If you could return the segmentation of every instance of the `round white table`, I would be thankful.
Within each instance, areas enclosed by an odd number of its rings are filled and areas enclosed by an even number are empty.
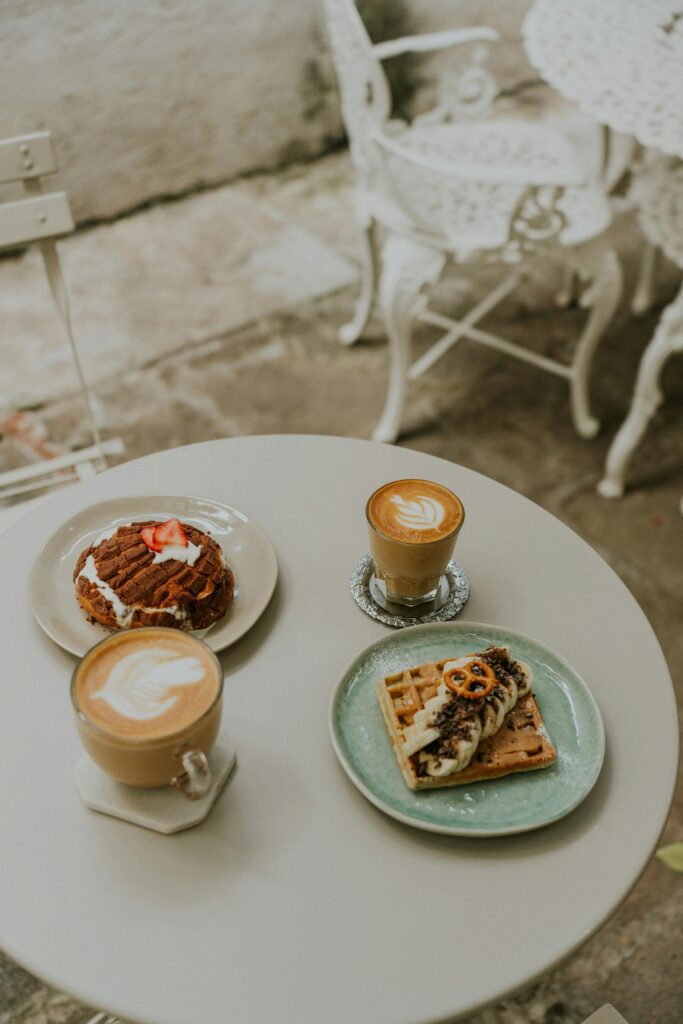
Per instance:
[[[676,711],[670,679],[658,642],[634,598],[603,560],[568,528],[528,500],[479,474],[410,450],[339,438],[271,436],[224,440],[168,451],[124,465],[54,497],[0,538],[0,566],[3,705],[0,717],[2,857],[0,877],[0,946],[33,972],[88,1003],[149,1024],[223,1024],[227,1019],[258,1024],[412,1024],[466,1015],[537,978],[586,941],[621,903],[651,856],[670,806],[677,759]],[[337,763],[327,731],[330,695],[348,663],[366,645],[389,631],[357,608],[347,586],[353,565],[367,547],[364,503],[370,492],[387,479],[414,475],[440,480],[461,495],[468,513],[456,553],[471,577],[471,598],[461,618],[502,624],[530,634],[567,657],[590,686],[604,714],[608,753],[598,784],[575,812],[546,829],[502,839],[457,839],[417,831],[383,815],[360,795]],[[167,493],[201,495],[235,505],[263,526],[278,551],[281,578],[269,608],[245,638],[221,656],[226,678],[224,719],[238,749],[238,768],[205,823],[169,838],[87,810],[78,798],[72,771],[80,753],[68,695],[73,659],[53,644],[33,621],[26,599],[26,579],[33,558],[59,523],[90,504],[119,496]]]

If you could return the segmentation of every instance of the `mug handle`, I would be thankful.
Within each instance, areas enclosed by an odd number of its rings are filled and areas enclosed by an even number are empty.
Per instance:
[[[170,785],[188,799],[197,800],[206,796],[211,788],[212,781],[212,774],[206,756],[202,751],[195,749],[185,751],[179,756],[183,770],[171,780]]]

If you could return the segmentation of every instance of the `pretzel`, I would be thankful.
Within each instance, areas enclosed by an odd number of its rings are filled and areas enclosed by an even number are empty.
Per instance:
[[[444,673],[444,681],[446,685],[456,696],[471,699],[482,699],[488,696],[493,690],[496,684],[496,678],[494,670],[486,663],[479,659],[473,659],[466,666],[454,667]]]

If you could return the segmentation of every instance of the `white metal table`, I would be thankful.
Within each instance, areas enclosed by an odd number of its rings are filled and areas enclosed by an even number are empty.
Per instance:
[[[121,466],[52,499],[0,538],[0,641],[2,652],[0,946],[35,973],[88,1003],[149,1024],[244,1021],[254,1024],[412,1024],[467,1015],[540,976],[585,942],[620,904],[650,858],[668,812],[677,762],[676,712],[670,680],[656,637],[629,591],[592,549],[561,523],[526,499],[480,474],[410,450],[338,438],[269,436],[218,441],[165,452]],[[352,567],[367,546],[364,501],[381,482],[413,474],[439,480],[461,495],[468,514],[457,549],[473,589],[464,617],[506,625],[534,636],[570,660],[592,689],[606,721],[607,758],[597,785],[577,811],[543,830],[496,840],[456,839],[413,830],[381,814],[356,791],[335,759],[327,731],[329,697],[347,665],[362,648],[388,631],[357,608],[347,586]],[[198,828],[168,838],[88,811],[80,802],[71,775],[80,752],[67,693],[74,660],[50,642],[33,621],[25,596],[28,568],[44,541],[66,518],[92,503],[119,496],[156,493],[197,494],[232,504],[262,524],[277,549],[282,574],[271,605],[246,638],[221,656],[226,676],[225,721],[238,749],[237,771],[206,821]]]
[[[535,0],[524,22],[525,45],[531,62],[552,86],[602,123],[616,130],[633,135],[641,144],[683,159],[683,0],[578,0]],[[667,359],[682,348],[683,334],[681,327],[681,292],[664,313],[658,329],[643,355],[630,409],[608,452],[604,478],[597,489],[607,498],[622,495],[627,463],[660,401],[658,378]],[[651,242],[659,245],[664,223],[648,231],[655,217],[646,213],[642,223]],[[675,195],[676,189],[669,186],[667,195]]]
[[[531,62],[551,85],[598,121],[618,131],[633,135],[645,146],[654,147],[668,154],[683,157],[683,109],[680,100],[683,89],[683,3],[679,0],[558,0],[535,0],[524,22],[525,45]]]

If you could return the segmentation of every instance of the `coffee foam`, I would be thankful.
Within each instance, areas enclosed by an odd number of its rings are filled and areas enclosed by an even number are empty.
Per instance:
[[[461,503],[452,492],[438,484],[429,481],[410,479],[397,481],[385,485],[373,494],[368,504],[367,514],[371,523],[378,531],[394,539],[411,543],[426,543],[446,537],[459,528],[464,515]]]
[[[77,673],[74,689],[76,701],[83,714],[96,726],[120,737],[150,738],[170,735],[195,722],[214,702],[220,687],[220,674],[211,654],[199,643],[183,634],[168,635],[167,631],[152,629],[141,634],[136,631],[111,640],[86,656]]]

